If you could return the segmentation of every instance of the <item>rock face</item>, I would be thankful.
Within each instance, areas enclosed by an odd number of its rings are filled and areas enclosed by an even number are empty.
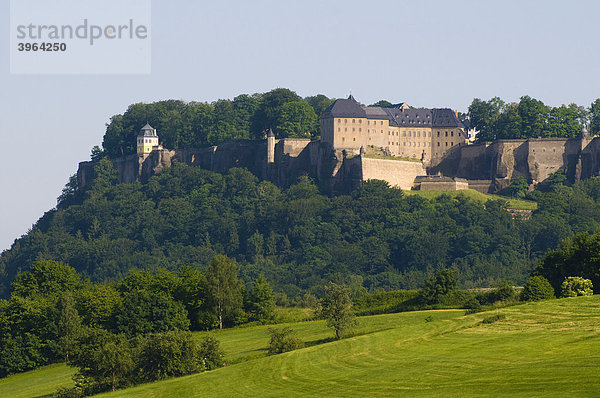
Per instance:
[[[413,186],[416,177],[427,174],[466,179],[470,188],[485,192],[496,192],[506,187],[514,176],[524,176],[531,185],[543,181],[552,173],[561,168],[565,170],[568,182],[572,183],[584,178],[600,175],[600,137],[591,138],[584,137],[573,139],[500,140],[482,144],[454,146],[439,163],[430,165],[426,171],[421,162],[386,159],[364,150],[353,153],[334,149],[327,143],[305,139],[279,139],[267,146],[267,141],[233,141],[210,147],[174,150],[160,149],[145,155],[130,155],[113,159],[121,183],[130,183],[138,180],[144,182],[167,167],[179,162],[217,172],[225,172],[234,166],[246,168],[261,179],[268,180],[280,187],[284,188],[295,182],[300,176],[305,175],[315,179],[325,192],[333,194],[350,192],[367,179],[384,179],[393,186],[409,189]],[[87,185],[94,176],[93,162],[80,162],[78,172],[79,186]]]
[[[572,183],[581,179],[599,175],[600,169],[600,137],[591,138],[584,137],[571,139],[561,138],[514,140],[499,140],[492,143],[483,143],[457,147],[444,158],[439,164],[431,165],[428,169],[429,174],[441,174],[447,176],[464,178],[476,184],[475,180],[483,187],[485,181],[489,181],[489,192],[496,192],[506,187],[514,176],[523,176],[531,184],[541,182],[548,178],[550,174],[560,169],[565,170],[568,182]]]
[[[268,180],[281,187],[285,187],[295,182],[302,174],[316,179],[326,191],[338,190],[344,184],[343,175],[334,174],[339,168],[343,159],[336,158],[334,151],[320,142],[307,139],[277,139],[271,153],[273,161],[268,162],[266,141],[233,141],[210,147],[173,150],[156,150],[147,155],[129,155],[112,159],[114,166],[118,173],[118,180],[122,183],[130,183],[136,181],[146,182],[150,177],[161,172],[165,168],[179,162],[217,172],[224,172],[234,167],[246,168],[261,179]],[[80,162],[77,175],[80,186],[86,186],[94,177],[94,162]]]

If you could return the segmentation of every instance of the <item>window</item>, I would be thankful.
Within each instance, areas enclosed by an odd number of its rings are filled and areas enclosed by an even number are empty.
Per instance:
[[[453,130],[451,133],[452,138],[454,134],[453,135]]]
[[[451,146],[455,145],[453,144],[455,143],[451,142]]]
[[[437,146],[439,147],[440,146],[440,142],[437,142]]]
[[[420,142],[417,142],[417,146],[420,147]]]
[[[411,137],[412,132],[410,130],[408,133],[408,137]]]
[[[353,132],[355,132],[355,128],[353,126],[352,131]]]
[[[352,123],[355,123],[355,119],[352,119]]]
[[[359,128],[359,132],[362,132],[362,128]]]
[[[348,121],[348,119],[344,119],[344,123],[347,123]]]
[[[341,119],[338,119],[338,123],[341,123]]]
[[[445,135],[447,137],[448,137],[448,133],[446,130]]]
[[[362,124],[362,119],[359,119],[359,124]]]
[[[348,129],[347,128],[346,126],[344,131],[347,132]]]
[[[383,121],[380,121],[380,124],[383,125]]]
[[[416,134],[417,134],[417,137],[420,137],[420,133],[418,130]]]
[[[340,126],[339,128],[338,126],[338,132],[342,131],[341,130]]]
[[[440,137],[440,132],[438,131],[437,133],[437,137]]]
[[[404,138],[406,135],[406,131],[404,131],[403,134]]]
[[[403,146],[406,146],[406,142],[405,143],[404,141]]]
[[[353,141],[356,141],[356,138],[353,138]]]
[[[342,139],[343,143],[345,140],[345,138],[343,136]]]
[[[445,144],[446,148],[448,146],[448,142],[446,142]]]
[[[460,137],[461,136],[461,132],[458,132],[458,136]]]

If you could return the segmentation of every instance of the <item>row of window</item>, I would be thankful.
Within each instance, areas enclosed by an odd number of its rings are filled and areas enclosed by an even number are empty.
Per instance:
[[[402,142],[403,146],[406,146],[421,147],[421,142]],[[423,142],[422,145],[424,147],[431,147],[431,142]],[[393,145],[400,146],[400,143],[398,142],[392,142],[388,141],[388,145]]]
[[[371,125],[371,121],[373,125],[376,125],[378,121],[374,120],[373,121],[367,120],[367,124],[370,125]],[[349,119],[343,119],[345,124],[347,124]],[[381,120],[380,120],[380,125],[383,125],[385,121]],[[362,119],[359,119],[357,123],[362,124]],[[352,119],[352,122],[350,122],[356,124],[356,119]],[[338,123],[342,123],[342,119],[338,119]]]

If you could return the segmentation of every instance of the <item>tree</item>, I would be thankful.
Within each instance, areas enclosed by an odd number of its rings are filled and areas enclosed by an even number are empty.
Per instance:
[[[200,359],[198,353],[199,351],[195,340],[190,332],[173,331],[165,333],[151,334],[144,337],[141,343],[139,358],[139,367],[143,380],[148,381],[154,381],[170,377],[177,377],[193,373],[199,371]]]
[[[81,286],[81,276],[70,266],[61,262],[52,260],[41,260],[35,262],[28,271],[17,275],[12,284],[12,294],[16,296],[27,297],[38,295],[48,296],[58,294],[67,291],[73,291]]]
[[[274,129],[277,135],[282,138],[290,137],[299,138],[310,138],[312,133],[316,132],[317,122],[317,116],[311,106],[303,100],[284,103],[280,108],[277,116],[274,122]]]
[[[282,88],[277,88],[262,95],[259,106],[252,119],[251,130],[251,134],[254,139],[262,139],[264,131],[275,126],[275,121],[279,115],[280,109],[283,105],[289,102],[299,101],[302,99],[296,93],[288,89]]]
[[[268,350],[268,354],[271,355],[277,354],[298,349],[303,347],[303,344],[301,340],[295,336],[293,330],[288,327],[284,327],[280,328],[269,328],[268,332],[270,336],[270,340]]]
[[[384,100],[380,100],[376,102],[370,105],[370,106],[375,107],[390,107],[393,105],[390,101]]]
[[[451,269],[445,269],[438,272],[435,277],[429,278],[425,281],[425,286],[421,291],[421,295],[425,301],[430,304],[434,304],[439,302],[440,298],[457,289],[456,271]]]
[[[273,321],[275,317],[275,304],[273,291],[270,285],[262,273],[254,282],[252,289],[249,294],[248,303],[248,311],[251,315],[252,319],[260,322],[264,324]]]
[[[153,292],[146,290],[134,290],[125,294],[121,305],[115,311],[112,321],[112,327],[114,331],[125,334],[128,338],[143,334],[164,332],[174,330],[189,330],[190,323],[187,312],[182,303],[174,301],[171,297],[162,292]]]
[[[81,332],[82,327],[80,318],[76,308],[75,307],[75,302],[71,293],[66,291],[61,297],[59,301],[58,306],[60,312],[60,316],[58,324],[59,340],[61,346],[63,350],[66,362],[69,363],[69,354],[73,349],[76,343],[76,340]]]
[[[201,342],[198,353],[198,356],[205,370],[210,370],[224,366],[224,353],[220,346],[220,343],[217,339],[210,335],[206,335]]]
[[[554,290],[548,280],[542,276],[533,276],[528,279],[521,293],[522,300],[527,301],[536,301],[554,298]]]
[[[600,133],[600,97],[591,104],[589,111],[590,117],[590,132],[592,135],[596,135]]]
[[[528,184],[526,180],[523,176],[518,176],[512,178],[509,186],[507,190],[510,196],[516,198],[522,198],[526,196],[528,188]]]
[[[115,335],[100,329],[91,329],[78,340],[77,349],[73,352],[71,364],[79,368],[78,373],[86,380],[86,384],[90,385],[91,392],[96,393],[110,388],[113,392],[119,387],[124,386],[130,383],[132,378],[132,373],[134,369],[134,358],[130,344],[124,335]]]
[[[357,324],[349,289],[345,286],[331,283],[325,287],[325,294],[320,301],[320,316],[327,321],[327,325],[335,330],[335,338],[340,339],[346,332]]]
[[[586,296],[593,295],[593,286],[591,280],[578,277],[567,277],[564,281],[561,286],[561,297],[567,297]]]
[[[213,310],[219,321],[219,328],[223,329],[223,323],[225,318],[230,317],[241,310],[242,305],[241,284],[238,278],[238,274],[239,268],[235,261],[223,255],[217,254],[209,264],[206,273],[207,285]]]

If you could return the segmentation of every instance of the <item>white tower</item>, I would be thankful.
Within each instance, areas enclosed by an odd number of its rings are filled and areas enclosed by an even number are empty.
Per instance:
[[[137,155],[143,155],[151,153],[156,147],[157,149],[159,144],[158,140],[158,136],[155,129],[153,128],[147,123],[141,130],[137,137]]]

